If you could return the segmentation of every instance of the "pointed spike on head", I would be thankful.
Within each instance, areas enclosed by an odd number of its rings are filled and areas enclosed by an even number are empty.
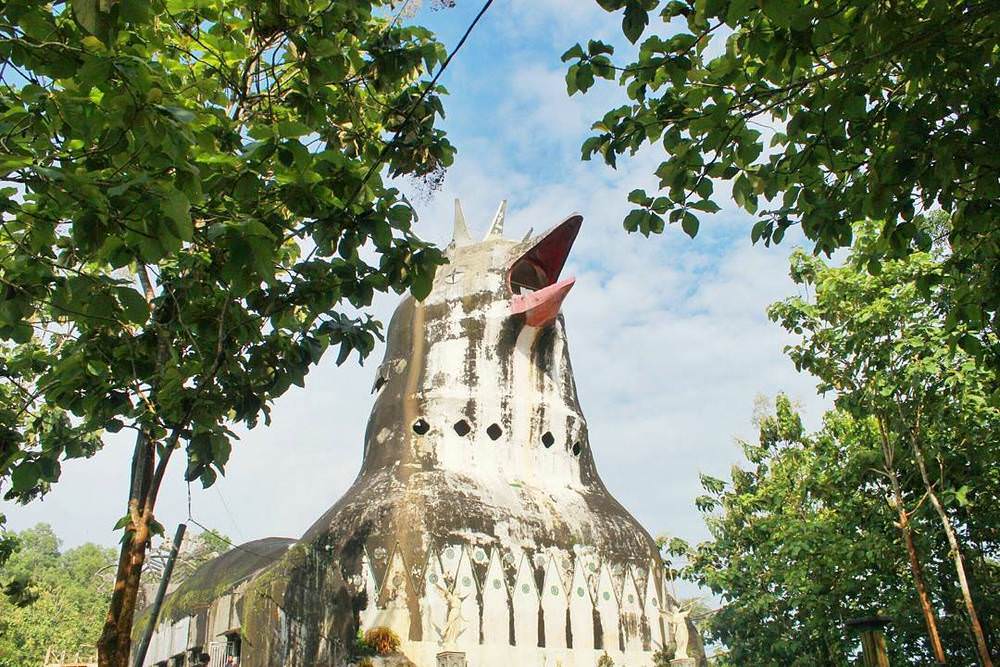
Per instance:
[[[502,200],[492,222],[489,230],[484,240],[488,240],[494,238],[501,238],[503,234],[503,230],[507,204],[507,200]]]
[[[459,199],[455,198],[455,205],[454,228],[453,234],[452,245],[457,246],[463,246],[472,244],[472,238],[466,223]]]

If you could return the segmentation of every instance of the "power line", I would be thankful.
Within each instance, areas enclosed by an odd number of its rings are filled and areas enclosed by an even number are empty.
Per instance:
[[[240,539],[245,539],[245,536],[242,532],[235,518],[223,496],[219,487],[219,485],[213,485],[228,516]]]
[[[243,546],[234,543],[216,530],[208,528],[193,518],[192,511],[192,498],[190,480],[186,483],[187,489],[188,522],[192,523],[200,528],[204,531],[214,536],[228,545],[233,549],[239,550],[250,554],[260,558],[265,558],[265,556]],[[220,491],[220,498],[222,497]]]
[[[437,72],[405,114],[401,123],[389,142],[385,143],[382,149],[358,186],[346,203],[345,208],[349,208],[353,204],[375,172],[380,169],[389,153],[395,146],[407,124],[418,106],[422,103],[430,91],[434,88],[441,76],[465,43],[483,16],[495,0],[487,0],[466,29],[456,45],[448,55]],[[306,262],[315,254],[318,246],[314,246],[307,257]],[[305,226],[306,230],[310,229],[318,223],[315,221]]]
[[[235,544],[223,535],[213,529],[207,527],[191,517],[188,518],[189,522],[201,528],[203,531],[211,534],[225,543],[235,550],[239,550],[261,558],[267,557],[250,549],[248,549],[244,546]]]
[[[395,145],[407,123],[416,109],[423,101],[462,47],[482,17],[495,0],[487,0],[467,28],[455,47],[448,55],[437,72],[418,98],[410,107],[392,138],[383,148],[379,155],[368,171],[352,197],[347,202],[348,206],[352,204],[376,170],[380,168],[388,153]]]

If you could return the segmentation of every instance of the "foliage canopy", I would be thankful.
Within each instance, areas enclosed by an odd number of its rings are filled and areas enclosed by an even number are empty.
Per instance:
[[[870,244],[877,243],[879,230],[862,223],[855,228],[855,248],[844,266],[831,266],[801,251],[792,254],[791,274],[804,293],[771,306],[770,316],[801,340],[787,349],[796,366],[817,376],[822,391],[835,391],[835,404],[816,433],[807,433],[789,399],[779,395],[774,413],[761,417],[759,441],[742,445],[749,465],[733,468],[730,482],[703,476],[706,494],[698,499],[713,538],[691,550],[681,543],[672,548],[690,559],[682,574],[723,596],[724,605],[710,620],[711,635],[728,646],[731,664],[844,664],[850,660],[858,640],[844,629],[846,619],[882,612],[894,617],[889,644],[894,663],[927,664],[934,661],[926,618],[922,618],[916,579],[926,588],[928,613],[934,617],[948,662],[987,664],[990,636],[1000,622],[1000,546],[996,497],[1000,497],[996,432],[1000,425],[1000,411],[993,400],[994,374],[950,341],[942,304],[954,295],[950,285],[933,280],[948,259],[923,252],[884,262],[877,276],[866,269]],[[974,617],[982,628],[982,642],[974,634]]]
[[[790,226],[798,224],[818,254],[851,245],[855,220],[884,220],[871,262],[929,248],[934,238],[913,219],[922,212],[943,208],[954,220],[947,235],[953,253],[944,276],[956,285],[954,319],[1000,330],[1000,233],[996,224],[1000,207],[1000,118],[995,111],[1000,105],[1000,6],[987,0],[927,0],[909,3],[874,3],[858,0],[596,0],[608,12],[623,10],[622,32],[639,49],[633,61],[613,62],[614,48],[597,40],[575,45],[564,54],[568,93],[586,92],[598,77],[618,81],[630,102],[610,110],[592,126],[596,133],[582,144],[583,159],[599,155],[608,165],[648,144],[665,156],[654,172],[660,182],[658,192],[633,191],[628,199],[637,206],[623,221],[629,232],[661,233],[667,223],[678,223],[693,238],[703,217],[720,209],[718,185],[724,183],[738,206],[758,218],[750,232],[753,242],[779,243]]]
[[[42,664],[48,650],[90,658],[93,653],[110,597],[110,584],[114,577],[115,552],[110,549],[89,543],[63,552],[58,538],[47,524],[41,524],[16,534],[17,547],[9,562],[0,569],[0,583],[9,591],[12,584],[21,583],[27,587],[19,601],[0,595],[0,664],[15,667]]]

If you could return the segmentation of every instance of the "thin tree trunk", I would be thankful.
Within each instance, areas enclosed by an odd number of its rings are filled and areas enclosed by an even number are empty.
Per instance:
[[[137,435],[132,464],[128,507],[129,521],[122,544],[111,603],[102,633],[97,643],[99,667],[128,667],[131,644],[131,629],[142,568],[149,536],[149,516],[143,512],[152,479],[154,445],[141,430]]]
[[[993,663],[981,624],[972,597],[965,570],[964,559],[951,521],[944,509],[938,497],[927,471],[923,454],[918,438],[916,433],[911,440],[915,459],[929,499],[940,519],[949,544],[950,551],[954,561],[971,629],[980,661],[983,667],[993,667]]]
[[[908,513],[900,507],[899,514],[899,523],[908,554],[910,567],[918,597],[936,662],[940,664],[946,663],[943,649],[936,623],[936,618],[926,590],[922,568],[913,538],[908,519]]]
[[[894,464],[894,453],[883,422],[880,416],[877,420],[881,434],[885,472],[890,481],[896,510],[899,518],[898,524],[907,551],[910,568],[935,660],[939,664],[947,664],[937,625],[936,616],[926,589],[922,567],[909,522],[909,514],[906,510]]]
[[[131,633],[142,568],[144,563],[149,535],[148,524],[143,523],[133,534],[132,540],[126,542],[121,549],[125,552],[124,563],[125,567],[119,570],[116,591],[120,588],[122,593],[118,605],[112,604],[105,627],[98,645],[100,667],[128,667],[131,648]]]
[[[907,552],[911,572],[921,608],[935,660],[939,664],[945,664],[946,660],[937,626],[936,615],[931,604],[926,588],[922,567],[913,537],[912,530],[909,523],[909,515],[902,503],[902,499],[897,478],[892,474],[893,492],[899,519],[898,524]]]

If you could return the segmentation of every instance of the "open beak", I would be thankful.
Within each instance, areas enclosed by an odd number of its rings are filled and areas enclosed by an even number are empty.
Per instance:
[[[575,282],[575,278],[559,279],[559,275],[582,223],[582,215],[573,215],[547,232],[536,238],[533,243],[511,266],[508,276],[508,283],[513,293],[512,314],[524,313],[528,326],[542,327],[554,321],[558,314],[562,302]]]

